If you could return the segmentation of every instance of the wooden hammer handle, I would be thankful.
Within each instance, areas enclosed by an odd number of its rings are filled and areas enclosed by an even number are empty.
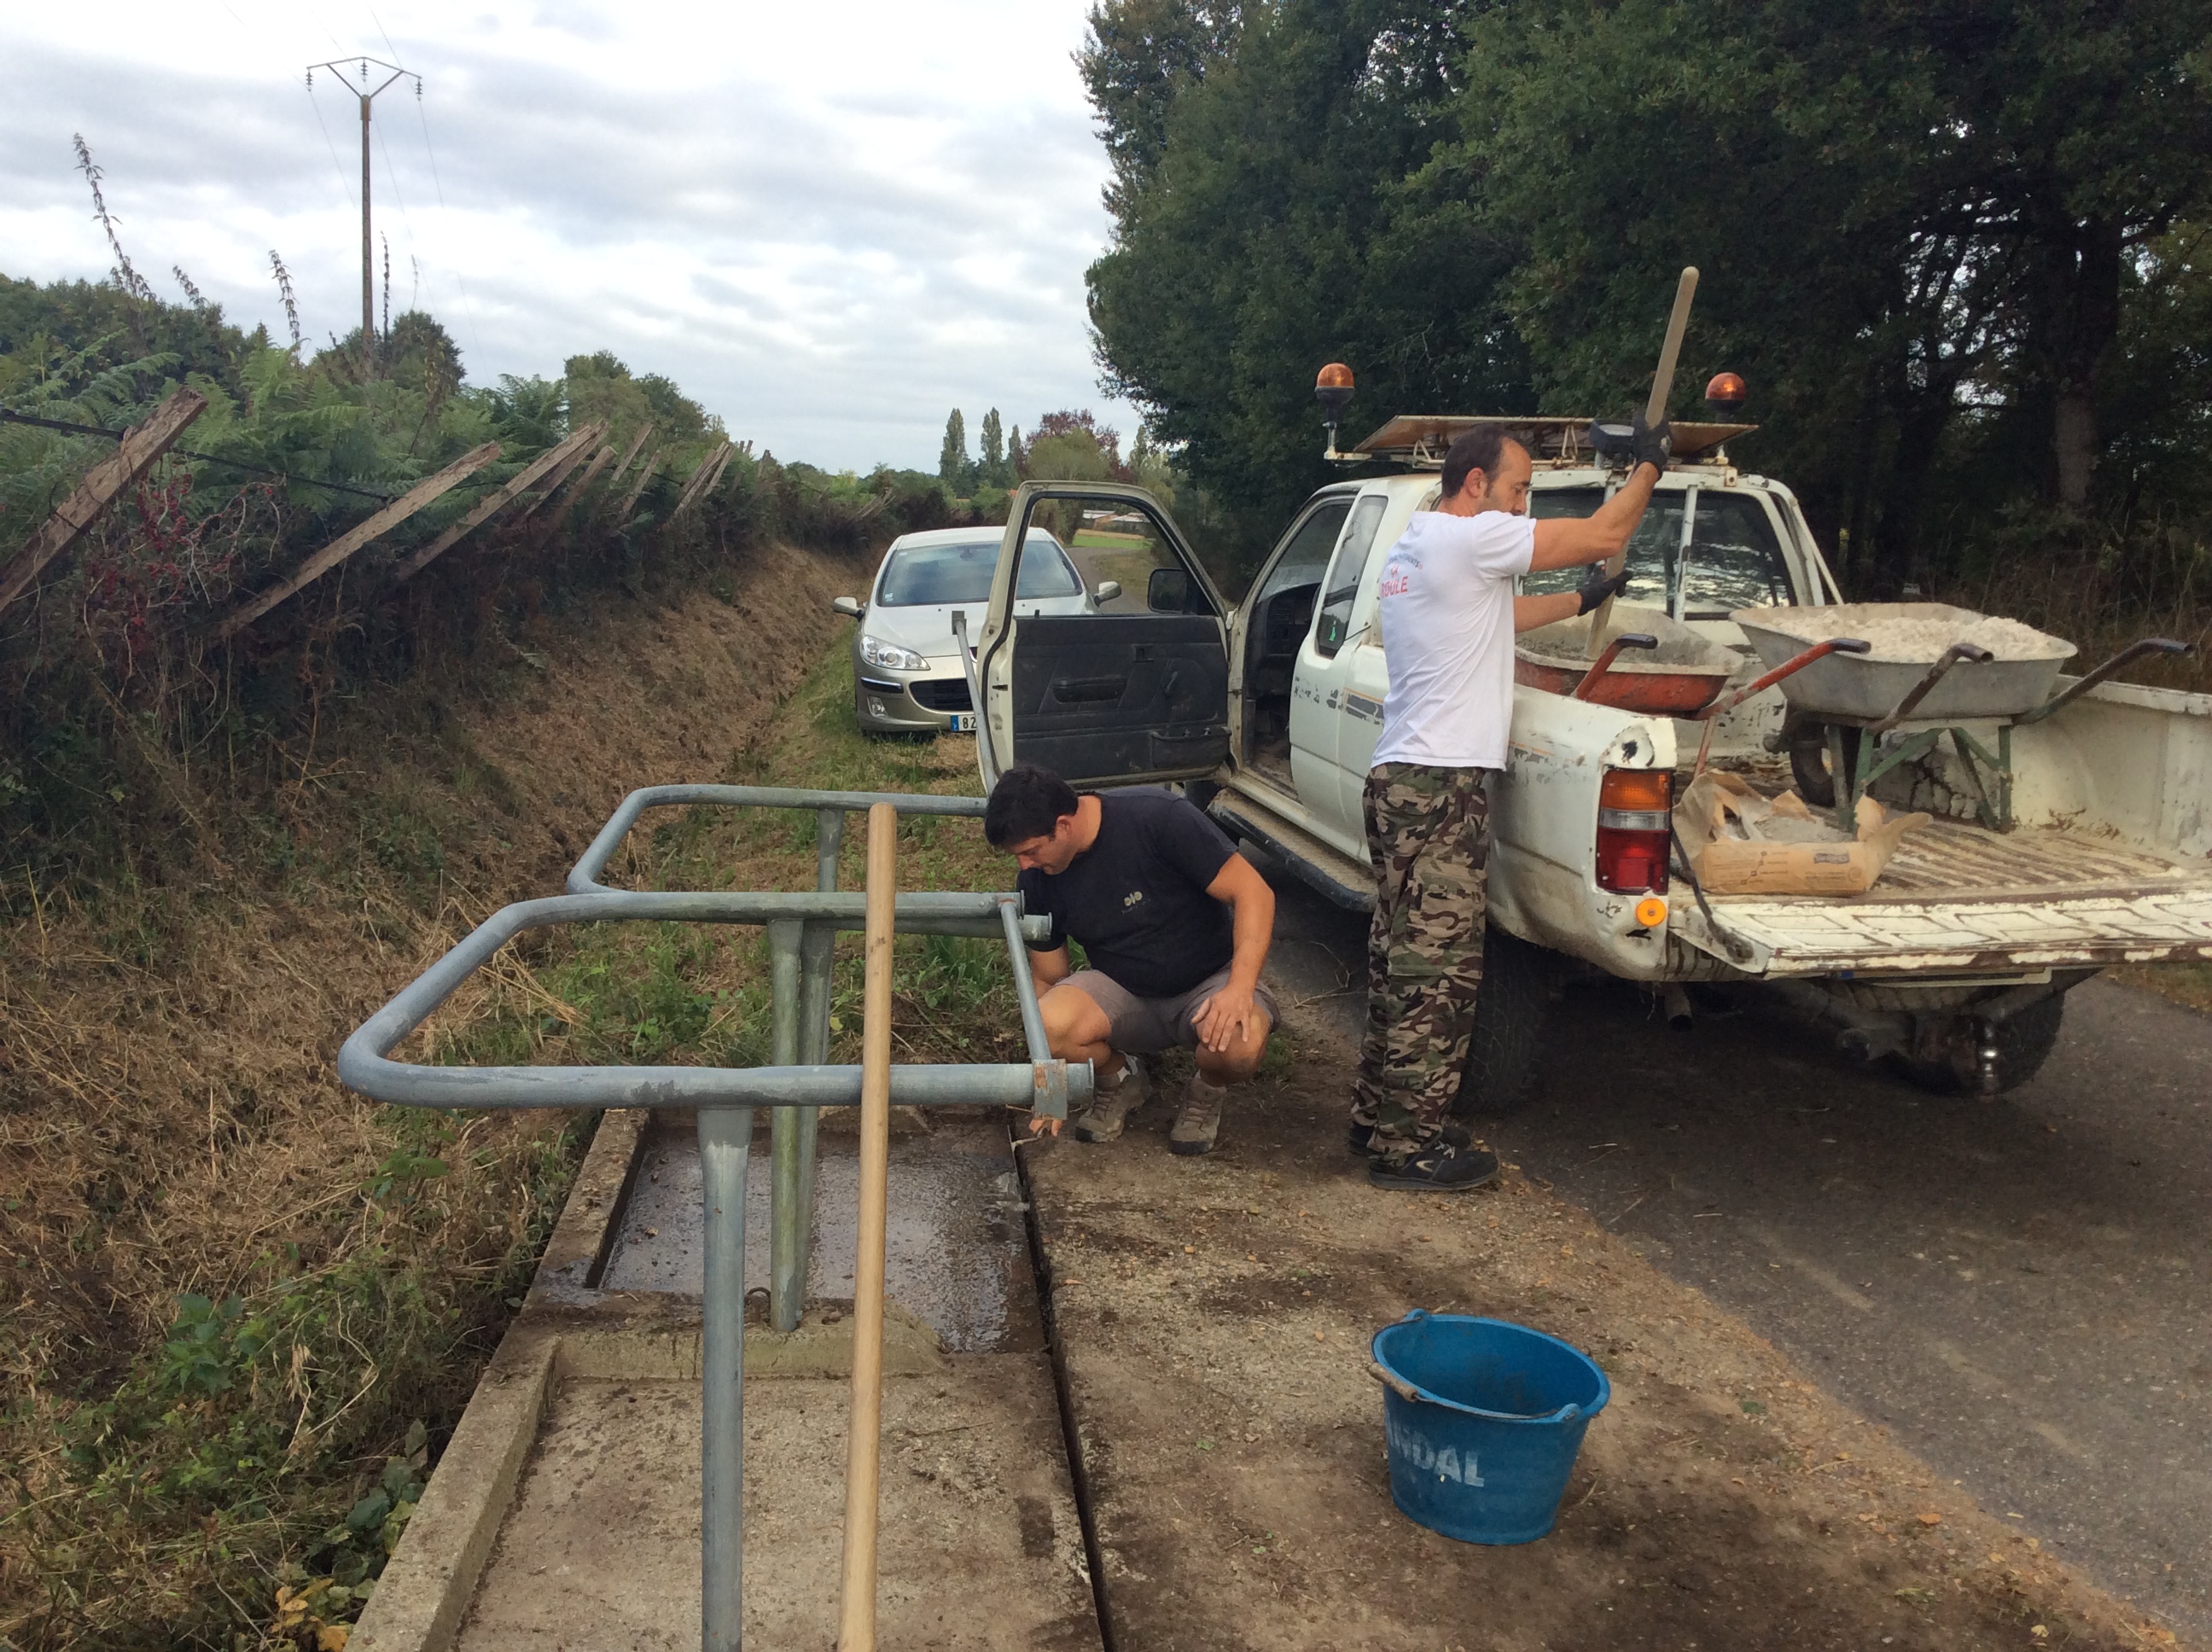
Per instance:
[[[872,1652],[874,1648],[887,1218],[887,1186],[891,1055],[892,973],[898,815],[894,805],[877,804],[869,810],[866,856],[861,1104],[858,1233],[853,1326],[853,1371],[839,1652]]]

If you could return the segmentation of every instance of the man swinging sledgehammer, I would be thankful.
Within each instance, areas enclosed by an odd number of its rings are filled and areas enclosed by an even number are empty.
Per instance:
[[[1030,958],[1045,1029],[1054,1057],[1097,1064],[1093,1102],[1071,1126],[1079,1140],[1110,1142],[1148,1095],[1150,1081],[1137,1057],[1176,1046],[1194,1049],[1196,1065],[1169,1137],[1172,1153],[1201,1155],[1214,1148],[1229,1087],[1249,1078],[1260,1066],[1279,1006],[1260,977],[1272,936],[1275,897],[1264,880],[1199,808],[1173,793],[1144,787],[1080,797],[1053,772],[1024,763],[1005,771],[992,791],[984,820],[987,840],[1017,858],[1026,913],[1051,918],[1050,938]],[[1089,968],[1074,972],[1066,944],[1072,938],[1085,948]]]

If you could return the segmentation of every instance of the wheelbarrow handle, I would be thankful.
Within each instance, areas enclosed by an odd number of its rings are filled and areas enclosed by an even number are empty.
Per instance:
[[[1711,721],[1740,704],[1832,653],[1867,653],[1870,645],[1863,640],[1832,637],[1815,644],[1783,663],[1748,685],[1717,700],[1698,714],[1693,720]]]
[[[2045,719],[2108,679],[2140,658],[2151,653],[2181,655],[2192,652],[2192,643],[2157,636],[2137,641],[2039,708],[2014,720],[2014,726],[2029,725]]]
[[[1570,696],[1588,701],[1595,687],[1608,672],[1617,655],[1625,648],[1656,649],[1659,640],[1650,633],[1624,633],[1613,639],[1589,667]]]
[[[1866,727],[1868,736],[1879,736],[1905,720],[1953,668],[1960,662],[1987,663],[1994,657],[1989,650],[1963,641],[1952,644],[1922,678],[1887,716]]]

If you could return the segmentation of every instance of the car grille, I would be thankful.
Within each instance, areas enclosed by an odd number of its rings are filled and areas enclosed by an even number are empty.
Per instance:
[[[927,709],[940,713],[967,712],[972,708],[968,684],[962,677],[915,680],[907,686],[916,703]]]

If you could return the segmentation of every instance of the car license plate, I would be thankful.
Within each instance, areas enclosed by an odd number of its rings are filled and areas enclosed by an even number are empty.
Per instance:
[[[974,732],[975,728],[975,714],[971,713],[954,714],[951,718],[951,730],[956,732]]]

